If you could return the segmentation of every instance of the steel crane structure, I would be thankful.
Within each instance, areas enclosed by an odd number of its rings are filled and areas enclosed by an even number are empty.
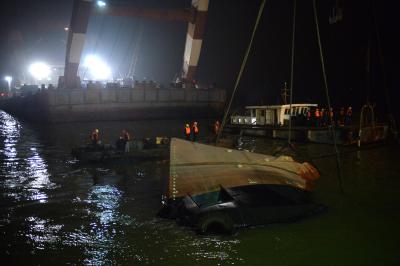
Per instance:
[[[59,79],[59,87],[68,88],[75,88],[80,87],[80,80],[78,76],[78,70],[85,41],[85,37],[90,16],[93,14],[103,13],[104,15],[117,16],[139,17],[153,19],[181,21],[188,24],[185,48],[184,52],[181,79],[185,84],[192,84],[197,67],[201,50],[202,42],[209,4],[209,0],[191,0],[191,8],[187,9],[157,9],[141,8],[124,5],[108,5],[102,9],[95,8],[96,1],[90,0],[74,0],[73,4],[73,8],[69,30],[67,44],[64,76]]]

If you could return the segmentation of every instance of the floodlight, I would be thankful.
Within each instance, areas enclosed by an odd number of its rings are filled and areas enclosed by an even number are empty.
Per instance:
[[[33,63],[29,68],[29,71],[30,73],[35,79],[40,80],[47,78],[50,74],[51,71],[49,66],[46,64],[42,62],[35,62],[37,63]]]
[[[97,6],[101,7],[105,7],[106,6],[106,2],[104,1],[97,1]]]
[[[110,78],[111,76],[111,71],[110,67],[97,56],[95,55],[88,55],[85,59],[84,66],[88,68],[89,73],[92,77],[92,79],[97,80],[106,80]]]

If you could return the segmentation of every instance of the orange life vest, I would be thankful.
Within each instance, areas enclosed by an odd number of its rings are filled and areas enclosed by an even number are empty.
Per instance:
[[[191,133],[190,127],[185,127],[185,131],[186,135],[190,135]]]
[[[321,115],[320,111],[317,109],[316,109],[315,113],[315,117],[319,118]]]
[[[197,134],[199,131],[197,126],[195,125],[192,126],[192,127],[195,134]]]

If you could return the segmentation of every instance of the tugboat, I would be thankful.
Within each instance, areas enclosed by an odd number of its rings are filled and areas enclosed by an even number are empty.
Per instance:
[[[291,105],[291,110],[289,104],[278,105],[246,106],[247,111],[247,115],[232,115],[230,118],[230,123],[226,126],[225,131],[229,133],[240,133],[244,135],[269,137],[279,139],[287,139],[290,131],[292,140],[296,141],[333,144],[331,126],[327,124],[316,127],[313,118],[308,120],[307,115],[308,111],[313,115],[319,104],[305,103],[297,103]],[[339,125],[335,127],[337,144],[348,145],[358,144],[359,142],[366,143],[381,141],[387,138],[389,129],[388,125],[384,124],[379,124],[372,120],[366,124],[364,121],[358,125]],[[365,120],[365,113],[363,110],[361,120]],[[289,127],[289,121],[291,115],[292,125],[293,126]],[[369,108],[368,111],[373,115],[373,108]]]

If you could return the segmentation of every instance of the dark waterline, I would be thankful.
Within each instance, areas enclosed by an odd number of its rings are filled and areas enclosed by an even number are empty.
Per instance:
[[[80,123],[40,126],[21,122],[4,112],[0,112],[0,255],[11,265],[65,264],[106,265],[191,265],[400,265],[400,214],[399,202],[400,169],[399,148],[387,145],[358,152],[342,154],[345,195],[339,192],[334,157],[318,158],[322,155],[332,153],[332,146],[298,144],[299,159],[311,159],[322,174],[316,188],[315,200],[328,206],[329,210],[321,215],[294,223],[244,229],[232,236],[198,236],[189,229],[177,226],[175,222],[156,218],[168,171],[168,162],[146,162],[91,165],[81,165],[72,159],[69,152],[73,146],[81,144],[93,128],[99,128],[105,141],[111,143],[123,128],[129,129],[135,137],[154,136],[181,136],[183,121],[153,121]],[[246,149],[272,154],[283,142],[260,139],[247,139]],[[211,121],[199,121],[202,140],[208,137],[206,126]],[[346,152],[352,148],[341,148]]]

